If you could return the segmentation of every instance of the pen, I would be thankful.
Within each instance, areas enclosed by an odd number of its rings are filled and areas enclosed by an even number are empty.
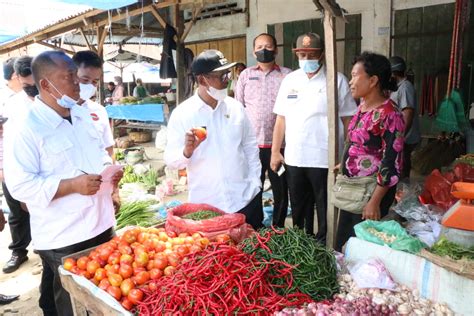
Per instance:
[[[88,173],[80,169],[78,169],[79,171],[86,175],[90,175]]]

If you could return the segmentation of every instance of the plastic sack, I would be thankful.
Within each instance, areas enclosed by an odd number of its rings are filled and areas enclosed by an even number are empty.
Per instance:
[[[421,202],[425,204],[435,204],[441,208],[445,211],[449,209],[456,201],[458,200],[451,195],[451,186],[455,179],[454,173],[449,173],[441,174],[439,170],[435,169],[425,180],[424,189],[423,193],[419,197]]]
[[[384,264],[380,259],[372,258],[365,262],[361,262],[354,265],[348,267],[350,273],[358,288],[375,288],[389,290],[395,290],[397,287],[397,285],[389,273]]]
[[[409,236],[405,229],[398,224],[395,220],[381,222],[381,221],[366,220],[354,226],[354,230],[357,237],[361,239],[381,245],[387,245],[393,249],[416,254],[423,248],[427,246],[416,238]],[[372,228],[379,232],[387,234],[387,235],[396,237],[394,241],[389,243],[384,242],[381,238],[377,236],[372,232],[370,232],[371,228]]]
[[[442,226],[439,223],[439,221],[434,220],[426,222],[418,221],[409,221],[406,227],[407,232],[411,235],[415,236],[429,247],[432,247],[434,243],[438,240],[440,235]]]
[[[410,185],[402,184],[401,189],[397,191],[398,200],[396,205],[392,208],[396,213],[408,220],[421,221],[426,222],[435,220],[440,221],[442,217],[442,213],[438,208],[435,212],[434,208],[427,205],[422,204],[419,199],[419,194],[421,191],[421,187],[418,185]]]
[[[228,234],[236,244],[246,238],[254,231],[250,225],[246,223],[246,219],[244,214],[236,213],[227,213],[219,209],[207,204],[199,204],[186,203],[169,210],[167,215],[167,219],[165,227],[167,231],[172,231],[178,234],[183,233],[193,234],[193,233],[197,232],[207,238],[212,239],[221,234]],[[210,210],[221,214],[223,215],[205,220],[198,221],[182,218],[182,216],[204,210]]]

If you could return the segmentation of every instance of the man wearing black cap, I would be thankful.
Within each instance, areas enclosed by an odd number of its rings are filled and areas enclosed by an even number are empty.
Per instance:
[[[392,76],[397,82],[398,87],[397,91],[391,93],[390,97],[398,106],[402,112],[405,123],[405,139],[403,155],[403,166],[401,175],[401,179],[409,179],[411,168],[411,154],[421,140],[421,136],[418,118],[418,113],[416,95],[414,85],[406,78],[406,64],[403,58],[396,56],[390,57]]]
[[[326,240],[327,224],[327,186],[328,164],[328,140],[329,136],[327,114],[326,70],[323,63],[324,57],[324,44],[320,36],[314,33],[307,33],[299,36],[294,50],[299,61],[299,69],[287,75],[281,84],[273,112],[277,114],[274,130],[272,147],[271,168],[276,172],[284,162],[286,166],[292,213],[293,225],[305,229],[307,233],[314,234],[314,207],[316,203],[318,226],[317,239],[324,244]],[[344,75],[338,73],[339,137],[339,144],[343,144],[345,132],[352,116],[356,111],[356,104],[350,93],[348,82]],[[286,143],[284,158],[280,150],[284,138]]]
[[[241,103],[227,96],[227,88],[230,70],[236,63],[229,63],[222,53],[216,50],[207,50],[197,56],[191,67],[199,85],[196,94],[181,104],[173,111],[168,125],[167,142],[164,158],[168,166],[173,169],[187,169],[189,193],[188,201],[194,203],[207,203],[230,213],[240,212],[246,215],[247,222],[255,228],[262,227],[263,214],[262,209],[260,174],[261,168],[257,143],[252,128]]]

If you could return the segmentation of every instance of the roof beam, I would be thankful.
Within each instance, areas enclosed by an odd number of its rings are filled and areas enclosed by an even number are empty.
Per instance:
[[[163,28],[163,29],[166,28],[166,22],[162,16],[160,14],[157,9],[153,6],[151,6],[151,11],[150,11]]]
[[[193,12],[191,21],[189,22],[188,23],[184,32],[181,38],[181,41],[184,42],[187,36],[191,30],[201,12],[203,8],[203,6],[193,7]]]
[[[55,50],[60,50],[68,54],[73,55],[76,53],[74,51],[59,47],[43,41],[40,41],[36,43]]]
[[[86,44],[89,49],[90,50],[94,52],[97,52],[96,48],[90,44],[88,39],[84,32],[83,28],[81,27],[80,26],[79,30]]]

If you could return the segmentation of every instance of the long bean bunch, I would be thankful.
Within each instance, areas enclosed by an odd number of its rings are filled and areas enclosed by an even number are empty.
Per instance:
[[[260,230],[260,231],[242,242],[242,247],[243,251],[250,254],[255,253],[257,258],[268,260],[280,260],[296,267],[292,271],[294,282],[290,286],[278,288],[278,292],[283,295],[287,295],[291,293],[300,292],[308,295],[313,299],[317,301],[329,299],[338,291],[337,272],[336,260],[332,250],[327,249],[316,241],[314,237],[306,234],[303,230],[295,228],[291,228],[284,230],[278,230],[272,227]]]

